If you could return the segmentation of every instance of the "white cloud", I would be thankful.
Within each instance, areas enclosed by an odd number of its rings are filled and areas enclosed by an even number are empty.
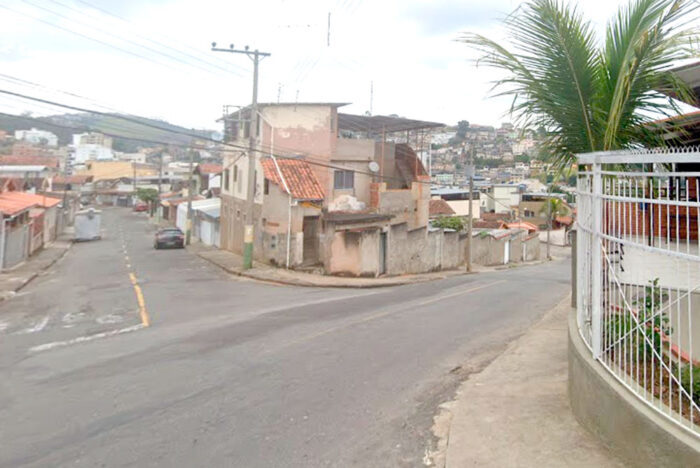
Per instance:
[[[297,94],[302,101],[337,101],[354,103],[345,110],[360,113],[369,109],[370,82],[374,83],[374,113],[394,114],[449,123],[462,119],[493,125],[503,120],[509,101],[488,99],[489,82],[499,76],[494,71],[476,67],[468,60],[474,54],[455,40],[460,30],[477,31],[499,39],[504,34],[497,20],[519,3],[515,0],[430,0],[335,0],[260,0],[256,2],[223,2],[219,0],[132,1],[115,3],[96,0],[84,0],[129,18],[128,24],[99,12],[76,0],[43,1],[40,6],[69,16],[69,20],[18,2],[9,2],[10,7],[131,52],[120,51],[16,14],[0,34],[0,65],[5,73],[77,93],[135,114],[158,117],[188,126],[213,128],[224,104],[248,104],[251,94],[251,63],[245,55],[214,53],[209,50],[212,40],[225,47],[233,41],[237,48],[248,45],[273,53],[260,64],[260,101],[275,101],[281,85],[282,100],[293,101]],[[580,2],[582,11],[601,28],[622,1],[587,0]],[[65,101],[93,105],[64,95],[43,91],[42,95]],[[331,15],[330,46],[326,45],[328,11]],[[37,92],[1,81],[2,87]],[[178,60],[159,55],[148,49],[157,49]],[[0,98],[0,109],[10,100]],[[71,6],[69,10],[55,2]]]

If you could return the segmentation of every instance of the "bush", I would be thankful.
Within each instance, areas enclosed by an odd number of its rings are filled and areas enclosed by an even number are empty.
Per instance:
[[[460,231],[464,229],[465,225],[464,220],[459,217],[443,217],[435,219],[431,223],[434,228],[435,227],[445,229],[451,229],[456,231]]]
[[[695,366],[690,364],[681,369],[681,384],[691,396],[693,401],[700,404],[700,366]],[[691,369],[692,371],[692,389],[691,386]]]

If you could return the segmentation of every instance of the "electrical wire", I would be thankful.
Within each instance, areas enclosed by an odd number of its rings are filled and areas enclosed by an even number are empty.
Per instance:
[[[99,115],[106,115],[148,127],[171,133],[188,136],[205,141],[209,141],[223,146],[230,147],[243,152],[252,151],[249,147],[223,142],[193,134],[176,131],[131,118],[123,116],[106,113],[53,102],[0,89],[0,93],[23,98],[83,112],[92,113]],[[358,174],[366,175],[381,180],[392,180],[405,182],[404,178],[383,175],[328,163],[328,159],[317,155],[304,155],[304,161],[311,165],[332,169],[348,171]],[[297,160],[298,158],[280,154],[275,154],[263,147],[259,149],[252,149],[253,152],[257,152],[264,156],[271,154],[280,159]],[[168,145],[172,143],[109,134],[101,132],[108,136],[122,138],[154,144]],[[441,187],[453,187],[449,184],[434,183],[431,181],[426,181],[414,180],[413,183],[417,183],[425,185]],[[191,143],[187,145],[172,145],[194,148],[195,146]],[[495,198],[491,197],[495,201],[500,204]],[[208,150],[211,148],[204,148]]]
[[[71,18],[63,14],[42,6],[36,4],[29,0],[20,0],[24,3],[30,5],[35,8],[71,22],[73,24],[89,28],[128,44],[130,44],[150,52],[167,58],[174,62],[212,74],[216,74],[212,71],[182,60],[174,56],[137,42],[120,36],[110,32]],[[121,51],[127,51],[127,50],[109,43],[100,40],[94,37],[82,34],[70,29],[66,29],[58,25],[42,19],[36,18],[35,19],[42,22],[100,43],[117,49]],[[127,52],[148,61],[153,60],[140,54],[133,52]],[[156,62],[161,65],[168,66],[167,64],[160,62]]]

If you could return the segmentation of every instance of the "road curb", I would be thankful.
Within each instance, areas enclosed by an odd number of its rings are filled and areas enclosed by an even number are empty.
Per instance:
[[[23,289],[42,273],[50,268],[60,260],[65,257],[68,251],[72,248],[73,242],[69,242],[68,245],[59,255],[37,271],[33,273],[9,292],[16,293]],[[0,296],[0,303],[10,298],[12,296]]]
[[[287,279],[271,278],[265,275],[257,274],[248,270],[242,270],[229,268],[203,255],[199,252],[193,249],[187,248],[188,251],[225,271],[230,274],[237,276],[277,285],[317,288],[358,289],[371,289],[384,288],[416,284],[442,280],[453,277],[477,274],[484,272],[498,271],[539,265],[553,261],[560,260],[560,258],[552,258],[552,260],[543,259],[525,263],[515,263],[510,266],[492,267],[485,267],[480,271],[476,271],[468,272],[460,270],[446,270],[444,274],[433,277],[416,277],[413,279],[404,281],[400,280],[390,281],[378,283],[353,284],[349,283],[331,284],[322,284],[300,279]],[[330,279],[334,276],[328,276]]]
[[[293,286],[315,288],[332,288],[355,289],[372,289],[422,283],[444,279],[450,276],[457,276],[469,274],[464,272],[432,278],[419,279],[411,281],[396,281],[373,284],[363,284],[359,285],[345,283],[341,284],[322,284],[301,280],[283,280],[275,278],[270,278],[264,275],[259,275],[245,271],[229,268],[195,252],[197,256],[227,272],[233,275],[267,283],[285,286]]]

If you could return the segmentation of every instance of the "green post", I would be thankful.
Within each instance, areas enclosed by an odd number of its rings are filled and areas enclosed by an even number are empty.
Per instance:
[[[253,260],[253,240],[254,238],[253,233],[254,233],[252,225],[245,225],[244,228],[244,240],[243,263],[243,268],[248,269],[252,268]]]

